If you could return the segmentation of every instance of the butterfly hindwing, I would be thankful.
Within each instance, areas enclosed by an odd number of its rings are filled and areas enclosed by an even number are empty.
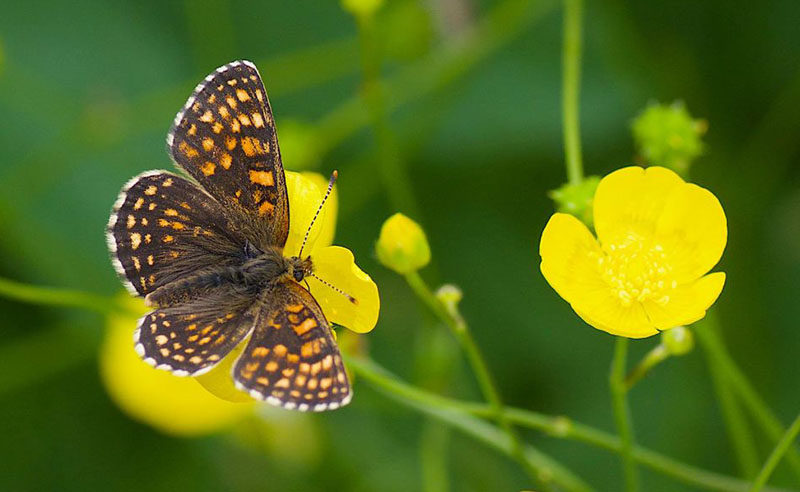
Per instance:
[[[169,370],[175,374],[196,376],[210,370],[251,332],[258,310],[254,307],[252,296],[239,294],[234,291],[221,288],[205,297],[165,308],[156,309],[142,317],[134,335],[135,350],[147,362],[157,368]]]
[[[263,249],[271,245],[283,247],[288,234],[289,214],[285,179],[272,112],[260,75],[252,62],[238,61],[221,67],[207,77],[200,83],[177,116],[167,139],[169,152],[176,164],[190,174],[240,222],[237,227],[244,229],[253,243]]]
[[[232,264],[240,251],[235,235],[230,230],[218,204],[194,184],[181,177],[162,171],[149,171],[131,179],[123,189],[109,219],[107,231],[107,240],[115,267],[131,292],[143,296],[168,283],[204,268]]]
[[[334,409],[349,403],[352,395],[350,386],[339,351],[333,338],[330,325],[311,294],[298,284],[288,279],[279,282],[265,293],[252,337],[233,368],[233,376],[237,387],[254,397],[288,409],[319,411]]]

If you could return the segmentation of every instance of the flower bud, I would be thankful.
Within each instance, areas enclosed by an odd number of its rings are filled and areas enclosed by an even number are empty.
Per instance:
[[[707,131],[707,121],[699,119],[693,119],[682,102],[676,102],[670,105],[651,104],[635,119],[632,126],[633,134],[639,155],[644,159],[647,165],[668,167],[684,177],[693,159],[699,156],[703,150],[703,144],[700,137]]]
[[[370,17],[382,7],[384,2],[383,0],[341,0],[342,8],[357,17]]]
[[[671,356],[680,356],[688,353],[694,348],[694,340],[692,332],[687,328],[683,326],[676,326],[674,328],[661,332],[661,341],[668,351]]]
[[[401,274],[411,273],[423,267],[429,263],[431,254],[428,242],[425,233],[418,224],[401,213],[397,213],[385,221],[382,227],[380,235],[376,245],[376,251],[378,259],[383,265]]]
[[[451,284],[445,284],[438,288],[435,294],[438,299],[446,306],[451,306],[456,307],[463,297],[463,293],[458,286]]]
[[[576,217],[589,227],[593,226],[593,209],[592,205],[594,195],[600,181],[600,177],[596,176],[590,176],[583,179],[579,184],[571,184],[567,183],[555,190],[549,192],[550,198],[554,200],[558,212],[568,213]]]

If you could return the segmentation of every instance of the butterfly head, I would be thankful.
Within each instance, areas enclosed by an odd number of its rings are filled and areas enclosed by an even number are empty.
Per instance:
[[[310,257],[303,259],[297,256],[288,258],[288,273],[298,283],[303,281],[305,277],[313,275],[313,263]]]

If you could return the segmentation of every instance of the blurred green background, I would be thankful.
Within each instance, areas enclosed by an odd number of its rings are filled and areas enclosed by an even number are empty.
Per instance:
[[[383,220],[396,211],[380,179],[385,153],[378,152],[359,93],[363,76],[357,23],[336,1],[91,1],[5,0],[0,15],[0,276],[26,283],[73,288],[110,296],[122,289],[108,260],[103,231],[112,202],[126,179],[149,168],[171,168],[163,143],[170,122],[197,82],[217,66],[244,57],[258,64],[271,98],[287,169],[339,170],[340,214],[336,242],[347,245],[381,288],[382,314],[377,329],[362,338],[373,358],[407,380],[458,397],[480,399],[472,377],[442,327],[434,324],[399,277],[377,264],[372,248]],[[561,5],[549,0],[389,0],[378,16],[378,35],[365,40],[382,59],[391,124],[400,161],[407,167],[415,202],[401,209],[425,225],[435,262],[422,273],[433,283],[453,282],[465,291],[462,308],[509,404],[572,418],[612,432],[614,428],[606,382],[613,338],[584,324],[545,282],[538,270],[538,239],[553,207],[546,193],[564,182],[560,113]],[[755,3],[679,0],[646,2],[611,0],[586,4],[581,118],[586,172],[600,175],[634,162],[630,121],[651,100],[683,100],[693,115],[708,120],[707,151],[693,168],[692,180],[712,190],[723,203],[729,222],[729,243],[719,269],[728,273],[727,285],[717,305],[725,340],[738,363],[785,423],[800,409],[800,302],[800,35],[800,3],[790,0]],[[78,310],[34,306],[0,298],[0,490],[422,491],[423,435],[437,435],[421,417],[356,380],[354,403],[340,411],[304,417],[300,426],[314,432],[281,432],[282,414],[266,414],[273,427],[259,443],[244,429],[198,438],[173,438],[126,417],[108,397],[97,373],[97,349],[106,323],[100,315]],[[630,393],[638,443],[699,466],[732,475],[738,473],[701,349],[661,365]],[[530,485],[515,463],[455,431],[436,442],[454,491],[518,490]],[[623,484],[616,454],[526,431],[526,440],[566,464],[599,490],[619,490]],[[696,490],[649,471],[642,471],[646,490]],[[658,342],[650,339],[632,342],[632,363]],[[791,475],[779,467],[774,483],[791,485]],[[772,444],[759,437],[759,455],[765,457]]]

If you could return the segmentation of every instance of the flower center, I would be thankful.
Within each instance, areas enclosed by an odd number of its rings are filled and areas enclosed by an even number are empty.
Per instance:
[[[629,231],[618,240],[604,247],[605,253],[598,256],[598,268],[602,277],[618,298],[623,306],[628,307],[634,302],[641,302],[651,300],[664,307],[669,301],[671,291],[677,287],[677,281],[671,277],[672,268],[662,245],[652,241],[633,231]]]

